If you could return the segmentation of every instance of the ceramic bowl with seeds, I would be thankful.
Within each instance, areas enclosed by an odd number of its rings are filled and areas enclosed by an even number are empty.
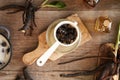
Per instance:
[[[8,29],[3,26],[0,26],[0,30],[1,30],[1,29],[6,31],[8,36],[6,36],[2,33],[0,32],[0,70],[6,67],[10,61],[11,59],[12,52],[11,49],[11,45],[9,40],[10,36],[10,32],[7,30]]]

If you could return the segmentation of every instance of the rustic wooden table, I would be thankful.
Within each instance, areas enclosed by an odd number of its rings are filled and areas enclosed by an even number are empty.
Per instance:
[[[77,48],[77,50],[71,53],[66,55],[59,59],[53,62],[49,61],[48,61],[46,65],[42,67],[37,67],[36,64],[34,64],[30,66],[28,66],[28,69],[30,73],[34,80],[93,80],[93,76],[94,75],[85,77],[83,76],[75,78],[63,78],[59,77],[59,74],[62,73],[71,73],[82,70],[89,70],[94,69],[97,65],[97,59],[88,59],[75,62],[63,65],[57,65],[57,63],[81,57],[81,56],[90,55],[98,55],[98,53],[99,45],[106,42],[115,42],[118,26],[120,22],[120,0],[101,0],[101,1],[95,8],[91,9],[90,9],[84,5],[83,0],[73,0],[75,1],[69,0],[62,0],[65,1],[67,3],[67,7],[64,9],[51,9],[53,8],[45,9],[47,8],[42,9],[37,12],[36,13],[36,22],[38,26],[34,31],[32,37],[27,36],[23,36],[23,34],[17,30],[22,26],[22,17],[21,19],[22,12],[10,15],[6,14],[6,11],[0,11],[0,24],[8,26],[11,32],[11,41],[13,48],[13,54],[12,59],[8,66],[2,70],[0,72],[0,80],[14,80],[17,74],[22,73],[22,68],[25,66],[22,61],[22,56],[23,58],[24,53],[34,50],[37,46],[38,40],[38,35],[42,32],[46,30],[48,26],[49,25],[55,20],[62,18],[64,18],[74,13],[77,13],[83,22],[86,26],[88,30],[92,36],[93,39],[81,46]],[[105,34],[107,33],[102,33],[96,32],[94,31],[95,19],[100,16],[109,16],[112,20],[113,22],[112,29],[111,33]],[[8,4],[16,3],[17,4],[23,4],[24,2],[24,0],[0,0],[0,6],[2,6]],[[34,0],[34,3],[37,5],[43,1],[41,0]]]

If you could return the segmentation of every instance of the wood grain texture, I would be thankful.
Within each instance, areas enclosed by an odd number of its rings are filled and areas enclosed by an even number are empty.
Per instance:
[[[64,65],[57,65],[57,63],[73,59],[78,58],[83,56],[94,55],[98,55],[98,52],[100,44],[102,44],[106,42],[115,42],[118,26],[118,25],[120,21],[120,12],[118,11],[60,11],[62,12],[54,11],[38,11],[36,14],[36,21],[38,26],[35,29],[32,37],[26,36],[25,38],[22,33],[18,31],[19,28],[23,26],[22,23],[21,14],[23,13],[19,13],[10,15],[5,14],[5,12],[0,12],[0,24],[8,26],[8,27],[11,31],[11,41],[13,48],[13,54],[12,59],[8,66],[2,70],[1,69],[0,74],[2,77],[0,76],[0,80],[14,80],[16,75],[21,72],[23,67],[25,66],[22,61],[22,56],[23,58],[24,53],[34,50],[37,46],[38,42],[38,35],[42,32],[46,30],[48,26],[49,25],[55,20],[57,19],[64,18],[74,13],[77,13],[83,22],[86,26],[88,30],[92,36],[93,39],[81,46],[75,51],[71,53],[66,55],[59,59],[53,62],[49,61],[48,61],[46,65],[42,67],[37,67],[36,64],[34,64],[28,67],[29,71],[34,79],[35,80],[69,80],[67,79],[65,78],[60,78],[59,75],[61,73],[72,73],[81,70],[88,70],[94,69],[97,65],[97,59],[88,59],[75,62]],[[109,16],[112,20],[113,22],[112,29],[111,33],[106,34],[106,33],[95,32],[94,29],[95,21],[98,16]],[[81,76],[83,77],[75,78],[70,78],[68,79],[70,80],[93,80],[93,78],[90,78],[88,75],[87,77]],[[89,16],[88,14],[89,12]]]
[[[75,62],[64,65],[57,65],[57,63],[73,59],[78,58],[83,56],[94,55],[98,55],[99,45],[104,43],[107,42],[115,42],[117,32],[118,28],[118,24],[120,23],[120,0],[101,0],[99,4],[94,8],[88,8],[83,2],[83,0],[73,0],[75,1],[69,0],[61,0],[66,2],[67,6],[65,9],[46,8],[42,9],[36,13],[36,22],[38,26],[34,31],[32,37],[26,36],[28,37],[23,36],[23,34],[17,30],[22,27],[22,12],[20,13],[9,15],[6,14],[5,15],[6,11],[2,12],[0,10],[0,24],[8,26],[11,32],[11,41],[13,50],[13,54],[12,59],[8,66],[2,70],[0,72],[0,80],[14,80],[17,74],[21,73],[22,72],[22,68],[25,66],[22,61],[22,56],[23,58],[24,53],[29,52],[33,50],[37,47],[38,42],[38,35],[47,29],[48,25],[49,25],[54,21],[57,19],[64,18],[74,13],[77,13],[80,17],[83,22],[92,36],[93,39],[91,40],[87,43],[81,46],[75,51],[67,55],[66,55],[59,59],[53,62],[48,61],[46,65],[42,67],[37,67],[36,64],[34,64],[28,67],[28,69],[30,73],[34,80],[93,80],[93,75],[91,76],[86,76],[88,77],[83,76],[78,78],[60,78],[59,75],[61,73],[71,73],[82,70],[88,70],[94,69],[97,65],[97,59],[88,59]],[[112,20],[113,22],[112,29],[111,33],[105,34],[107,33],[103,33],[95,32],[94,29],[95,21],[98,16],[109,16]],[[24,1],[26,0],[0,0],[0,6],[6,5],[9,4],[24,4]],[[34,0],[34,4],[38,5],[43,2],[41,1],[43,0]]]
[[[86,76],[82,76],[78,78],[60,78],[59,75],[61,73],[71,73],[82,70],[94,69],[98,64],[97,63],[97,59],[88,59],[75,62],[64,65],[57,65],[57,63],[69,60],[78,58],[83,56],[92,55],[98,55],[99,45],[104,43],[107,42],[115,42],[118,26],[118,25],[120,22],[120,0],[101,0],[99,4],[94,8],[90,8],[84,4],[83,0],[73,0],[75,1],[67,0],[60,0],[63,1],[67,4],[67,7],[65,9],[47,8],[40,9],[37,13],[36,11],[36,22],[38,26],[35,29],[32,37],[26,36],[28,37],[23,36],[23,34],[17,30],[24,25],[22,25],[22,12],[20,13],[10,15],[4,14],[8,11],[2,12],[0,10],[0,24],[3,25],[7,25],[10,30],[12,35],[11,37],[11,41],[13,48],[13,54],[12,59],[8,66],[2,70],[0,72],[0,80],[14,80],[17,74],[22,73],[22,68],[26,65],[22,63],[22,58],[24,54],[24,53],[29,52],[33,50],[37,47],[38,43],[38,35],[47,29],[48,25],[49,25],[54,21],[57,19],[64,18],[74,13],[77,13],[85,25],[92,36],[93,39],[87,43],[78,48],[77,50],[67,55],[66,55],[54,62],[52,62],[48,61],[46,65],[42,67],[37,67],[36,64],[34,64],[28,67],[30,73],[34,80],[93,80],[93,76],[94,75],[85,77]],[[95,32],[94,29],[95,21],[98,16],[109,16],[112,20],[113,21],[112,30],[110,34]],[[3,6],[9,4],[19,4],[23,5],[25,0],[0,0],[0,6]],[[34,4],[37,5],[41,4],[43,0],[34,0]],[[52,1],[54,0],[50,0]]]
[[[39,10],[45,11],[43,10],[47,11],[50,10],[55,11],[59,11],[57,10],[62,11],[64,10],[65,12],[66,10],[69,11],[81,11],[81,10],[83,11],[88,10],[93,10],[91,11],[98,10],[120,10],[120,0],[100,0],[99,4],[94,8],[90,8],[89,6],[85,5],[84,1],[82,0],[73,0],[75,1],[69,0],[60,0],[63,1],[66,3],[67,7],[64,9],[49,8],[43,8]],[[3,1],[5,0],[0,0],[0,6],[1,6],[9,4],[19,4],[23,5],[25,1],[26,0],[7,0]],[[33,0],[33,2],[35,5],[39,5],[44,1],[42,0]],[[53,0],[48,0],[51,1],[55,1]]]

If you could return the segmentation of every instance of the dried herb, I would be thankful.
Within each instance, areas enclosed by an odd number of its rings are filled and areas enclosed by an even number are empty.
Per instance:
[[[49,3],[46,2],[49,0],[45,0],[44,4],[42,4],[42,7],[53,7],[58,8],[62,8],[66,7],[66,4],[64,2],[60,1],[53,1]]]
[[[77,32],[75,28],[68,24],[64,24],[60,26],[57,30],[56,35],[58,40],[62,43],[66,44],[70,44],[74,42],[77,36]]]
[[[16,79],[14,80],[26,80],[21,76],[17,75]]]
[[[60,74],[60,77],[74,77],[86,75],[86,76],[89,75],[97,73],[99,71],[107,66],[108,67],[107,65],[110,65],[112,63],[108,63],[106,64],[102,64],[97,67],[96,68],[92,70],[88,70],[75,73],[71,74]],[[98,80],[98,79],[97,78],[97,80]],[[101,78],[101,80],[102,80],[102,79]]]
[[[112,59],[114,58],[111,58],[103,56],[85,56],[87,57],[83,57],[72,60],[64,62],[58,63],[58,65],[61,65],[73,62],[86,59],[94,58],[98,57],[96,58],[107,59],[113,60]]]
[[[29,74],[27,70],[27,67],[24,67],[23,69],[23,73],[25,80],[33,80]]]
[[[119,27],[117,39],[115,46],[112,45],[114,44],[109,43],[108,45],[108,43],[102,46],[103,47],[99,50],[105,54],[109,54],[110,53],[114,54],[114,57],[110,57],[113,59],[108,61],[110,62],[104,63],[103,64],[98,66],[98,67],[93,70],[80,72],[75,73],[71,74],[60,74],[61,77],[74,77],[84,75],[91,75],[96,73],[99,72],[99,74],[96,80],[119,80],[120,78],[119,77],[120,73],[119,75],[120,67],[120,46],[119,48],[120,40],[120,24]],[[86,59],[84,58],[80,58],[82,59],[77,59],[66,62],[60,63],[58,64],[64,64],[79,60]],[[92,58],[92,57],[85,57],[88,58]],[[96,57],[93,57],[93,59],[94,58]],[[103,49],[104,48],[106,49]]]
[[[33,30],[34,30],[34,25],[36,27],[37,26],[35,22],[35,12],[39,10],[40,8],[47,7],[63,8],[67,5],[64,4],[64,2],[60,1],[53,1],[49,3],[48,4],[48,0],[44,0],[44,2],[39,6],[37,6],[33,5],[32,1],[34,0],[26,0],[24,5],[18,5],[14,4],[6,5],[2,7],[0,7],[0,10],[6,10],[11,9],[14,11],[6,13],[9,14],[17,13],[18,12],[23,11],[23,17],[22,15],[23,21],[23,27],[18,30],[22,32],[26,35],[31,35]]]

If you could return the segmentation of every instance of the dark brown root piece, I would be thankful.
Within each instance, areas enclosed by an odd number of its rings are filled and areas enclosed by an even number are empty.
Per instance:
[[[110,55],[113,57],[114,57],[114,53],[113,55],[114,49],[114,44],[112,43],[104,43],[106,44],[102,44],[99,49],[100,53],[102,53]]]
[[[11,9],[19,9],[24,10],[24,6],[12,4],[10,5],[5,5],[7,6],[0,7],[0,10],[4,10]]]
[[[24,77],[23,77],[19,75],[18,74],[15,80],[25,80]]]
[[[25,10],[22,15],[23,24],[25,24]]]
[[[111,80],[114,80],[113,77],[115,75],[112,75],[108,76],[102,79],[103,80],[109,80],[107,79]]]
[[[95,74],[97,72],[101,70],[107,65],[108,65],[108,63],[106,64],[102,64],[98,66],[98,67],[93,70],[87,71],[83,71],[71,74],[60,74],[60,77],[74,77],[86,75],[86,76],[89,75]]]
[[[115,73],[113,73],[116,68],[114,62],[109,62],[111,63],[107,63],[107,65],[101,70],[99,75],[97,79],[98,80],[105,80],[113,78],[111,76]]]
[[[33,23],[36,28],[37,26],[35,22],[35,9],[33,12]]]
[[[23,27],[18,30],[22,32],[26,35],[31,35],[33,30],[33,26],[37,27],[35,26],[37,26],[35,22],[35,10],[36,12],[39,8],[34,6],[32,3],[33,0],[26,0],[24,6],[18,5],[13,4],[4,6],[2,7],[0,7],[0,10],[2,10],[15,9],[12,11],[7,13],[7,14],[11,14],[16,13],[22,11],[24,11],[22,17],[23,23]]]
[[[21,10],[23,9],[19,9],[11,12],[7,12],[7,14],[13,14],[19,12],[23,11]]]
[[[101,56],[86,56],[88,57],[83,57],[72,60],[64,62],[58,63],[58,65],[66,64],[69,63],[81,60],[86,59],[95,58],[99,58],[108,59],[112,59],[110,60],[114,59],[112,58]]]
[[[60,77],[75,77],[85,75],[83,76],[87,75],[91,75],[95,73],[94,71],[81,71],[81,72],[70,74],[60,74]]]
[[[27,67],[24,67],[23,69],[23,73],[25,80],[33,80],[29,74],[27,70]]]
[[[33,80],[29,74],[27,70],[27,67],[24,67],[23,70],[23,74],[19,75],[18,74],[15,80]]]
[[[35,8],[31,2],[31,0],[26,0],[25,5],[26,5],[24,10],[23,17],[23,22],[24,26],[20,29],[18,30],[24,32],[25,36],[26,34],[31,35],[33,30],[33,26],[36,26],[35,21],[34,23],[35,19],[34,21],[35,17],[34,15],[35,15],[36,6]],[[27,31],[28,30],[30,31]]]

